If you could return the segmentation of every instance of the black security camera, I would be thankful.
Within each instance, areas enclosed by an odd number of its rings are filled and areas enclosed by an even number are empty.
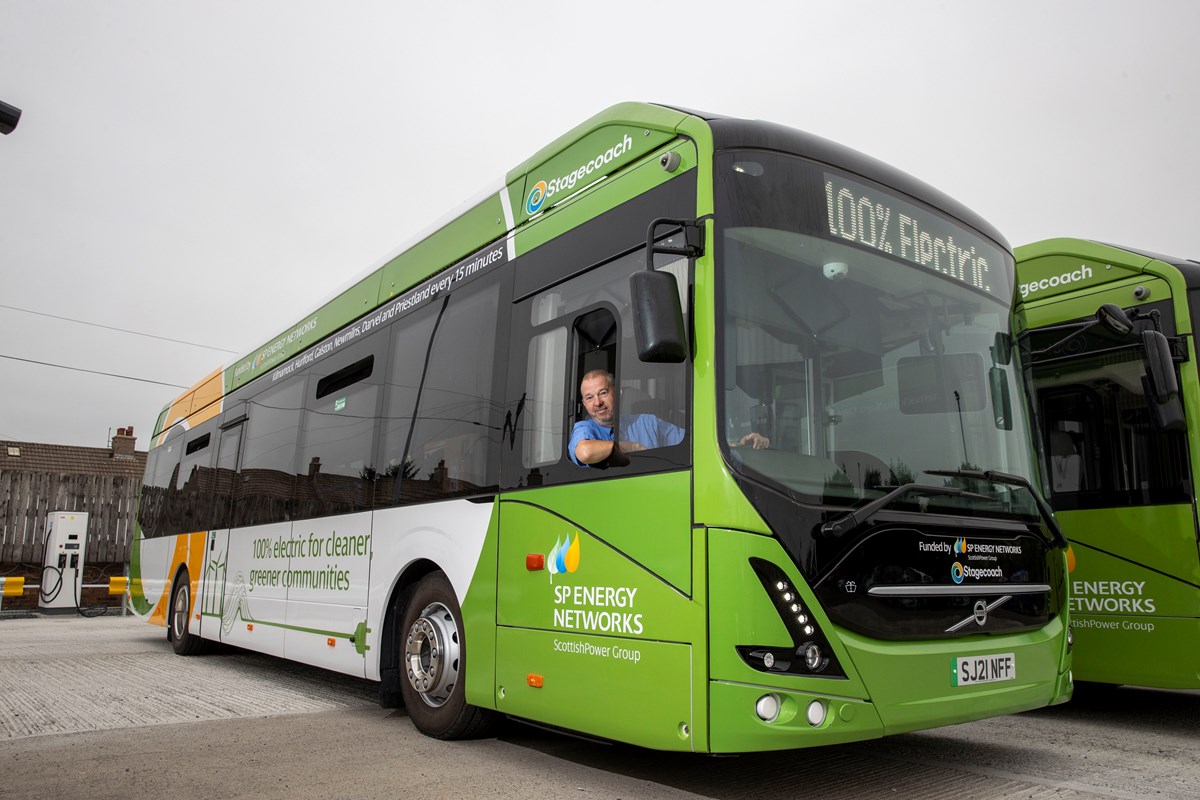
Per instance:
[[[15,129],[21,117],[21,110],[0,100],[0,133],[7,135]]]

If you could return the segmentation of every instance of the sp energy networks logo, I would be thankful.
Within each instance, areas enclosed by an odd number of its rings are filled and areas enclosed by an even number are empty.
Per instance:
[[[608,174],[604,168],[616,159],[628,153],[633,149],[634,141],[629,134],[624,134],[621,141],[564,175],[548,181],[540,180],[535,183],[527,196],[525,208],[526,213],[531,216],[539,212],[552,197],[565,190],[572,190],[589,176],[599,171],[600,175]]]
[[[579,567],[580,561],[580,548],[578,531],[575,531],[573,540],[569,534],[565,540],[559,539],[546,557],[547,569],[551,576],[558,574],[575,573]]]
[[[961,555],[967,553],[967,542],[965,538],[960,538],[955,540],[953,547],[953,551],[955,555]]]

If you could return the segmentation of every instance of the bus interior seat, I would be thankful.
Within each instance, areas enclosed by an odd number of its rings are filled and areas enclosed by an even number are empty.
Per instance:
[[[1052,487],[1055,492],[1067,492],[1080,491],[1082,487],[1082,459],[1077,444],[1070,433],[1060,430],[1053,430],[1049,436]]]

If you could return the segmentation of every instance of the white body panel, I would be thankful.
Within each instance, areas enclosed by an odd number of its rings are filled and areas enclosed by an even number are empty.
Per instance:
[[[242,647],[274,655],[284,656],[287,593],[283,576],[288,569],[287,558],[275,556],[277,542],[285,546],[291,540],[292,522],[284,522],[232,530],[229,535],[226,566],[224,572],[220,640]],[[267,555],[261,555],[265,545]],[[215,551],[212,555],[221,556]]]
[[[169,573],[176,543],[176,537],[169,536],[156,538],[139,540],[141,567],[141,590],[151,609],[156,608],[170,589],[170,583],[174,576]]]
[[[431,561],[448,576],[461,606],[478,563],[495,502],[448,501],[210,533],[205,554],[205,570],[189,629],[207,638],[378,681],[381,631],[388,602],[403,571],[419,560]],[[165,575],[174,549],[174,537],[143,541],[143,574]],[[170,589],[160,579],[157,594]]]
[[[369,646],[365,677],[379,681],[380,640],[387,603],[400,576],[409,565],[421,559],[432,561],[448,576],[461,607],[478,564],[495,501],[481,503],[462,500],[448,501],[382,510],[374,514],[374,541],[367,623],[369,630],[367,641]]]
[[[360,676],[364,675],[364,657],[355,646],[364,634],[357,629],[366,619],[367,596],[371,559],[371,512],[301,521],[292,524],[293,539],[304,544],[290,559],[289,570],[291,578],[287,592],[287,630],[285,636],[285,656],[290,659]],[[347,635],[355,637],[353,642],[347,639]]]

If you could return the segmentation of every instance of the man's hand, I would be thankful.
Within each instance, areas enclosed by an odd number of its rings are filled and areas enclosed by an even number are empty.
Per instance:
[[[627,441],[620,441],[619,446],[620,450],[625,453],[636,452],[646,450],[645,446],[637,442]]]
[[[737,447],[751,445],[753,449],[768,449],[770,445],[770,441],[767,437],[755,432],[750,432],[731,445]]]

